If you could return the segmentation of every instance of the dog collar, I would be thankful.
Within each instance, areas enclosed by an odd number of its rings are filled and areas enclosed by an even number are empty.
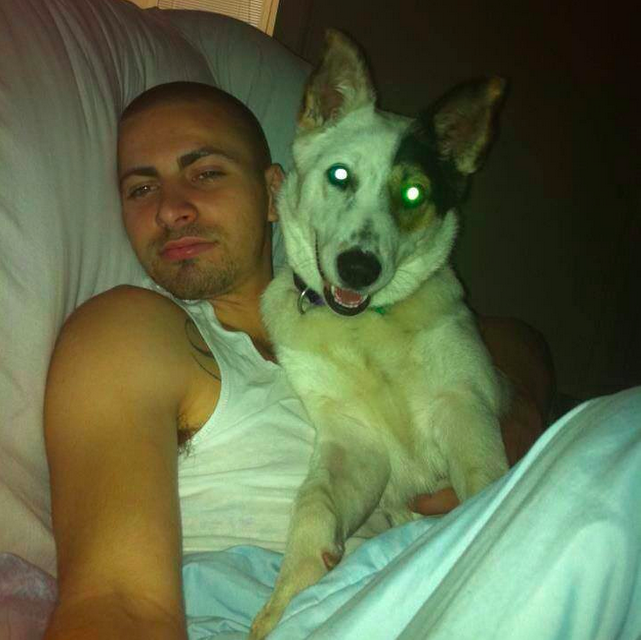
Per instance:
[[[315,291],[309,287],[297,273],[293,272],[293,280],[296,287],[300,294],[297,303],[297,308],[300,314],[305,314],[304,299],[306,299],[314,306],[326,306],[326,303],[323,297]],[[386,314],[386,307],[376,306],[368,308],[382,315]]]
[[[304,299],[307,299],[313,306],[324,306],[325,304],[323,297],[310,288],[297,273],[293,272],[293,277],[294,283],[300,294],[297,303],[297,308],[301,315],[305,314],[304,303]]]

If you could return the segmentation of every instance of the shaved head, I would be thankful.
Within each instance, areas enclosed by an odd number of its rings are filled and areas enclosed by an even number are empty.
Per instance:
[[[158,85],[142,93],[129,104],[122,114],[120,120],[121,124],[131,117],[156,106],[167,104],[193,103],[200,102],[212,106],[213,110],[223,110],[250,144],[256,157],[257,169],[262,171],[271,165],[271,154],[262,127],[253,113],[245,104],[233,96],[216,87],[202,83],[181,81]]]

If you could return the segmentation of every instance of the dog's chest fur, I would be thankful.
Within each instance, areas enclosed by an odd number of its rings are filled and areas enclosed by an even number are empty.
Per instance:
[[[347,429],[373,429],[389,451],[391,464],[391,479],[382,500],[383,506],[398,506],[418,493],[438,489],[446,476],[446,464],[441,453],[438,426],[432,426],[433,398],[438,399],[442,388],[451,387],[461,374],[457,361],[466,357],[467,343],[450,351],[449,358],[444,355],[444,340],[454,344],[453,338],[463,332],[470,335],[472,319],[462,300],[461,287],[448,267],[426,282],[410,297],[380,312],[372,310],[353,318],[341,318],[325,307],[309,308],[304,315],[297,311],[298,292],[293,285],[292,271],[287,268],[278,274],[264,296],[263,309],[268,329],[275,344],[279,361],[286,370],[291,383],[313,417],[336,411],[347,417]],[[323,420],[313,420],[318,428],[323,428]]]

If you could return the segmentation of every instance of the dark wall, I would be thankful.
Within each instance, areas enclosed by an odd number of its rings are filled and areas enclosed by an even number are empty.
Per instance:
[[[318,60],[326,27],[337,27],[352,36],[367,53],[383,108],[411,116],[453,85],[471,77],[500,73],[510,80],[510,91],[501,116],[498,138],[462,212],[462,230],[455,254],[455,264],[468,290],[472,306],[481,313],[521,317],[545,334],[553,352],[561,391],[580,398],[611,392],[640,382],[640,8],[632,2],[598,6],[566,0],[489,0],[482,2],[411,0],[281,0],[274,37],[311,63]]]

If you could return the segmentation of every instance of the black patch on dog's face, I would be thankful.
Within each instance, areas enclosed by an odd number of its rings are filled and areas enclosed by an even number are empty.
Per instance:
[[[393,166],[389,176],[388,184],[391,206],[391,212],[398,228],[403,232],[413,233],[429,226],[437,214],[436,208],[432,198],[432,184],[422,167],[418,164],[402,163]],[[408,198],[409,190],[417,189],[415,200]]]
[[[431,181],[431,191],[430,198],[435,208],[436,214],[442,217],[450,210],[459,205],[465,197],[469,179],[458,171],[452,161],[441,158],[439,153],[436,133],[432,124],[435,109],[429,109],[421,114],[411,126],[408,131],[401,140],[394,159],[394,165],[406,164],[419,166]]]

